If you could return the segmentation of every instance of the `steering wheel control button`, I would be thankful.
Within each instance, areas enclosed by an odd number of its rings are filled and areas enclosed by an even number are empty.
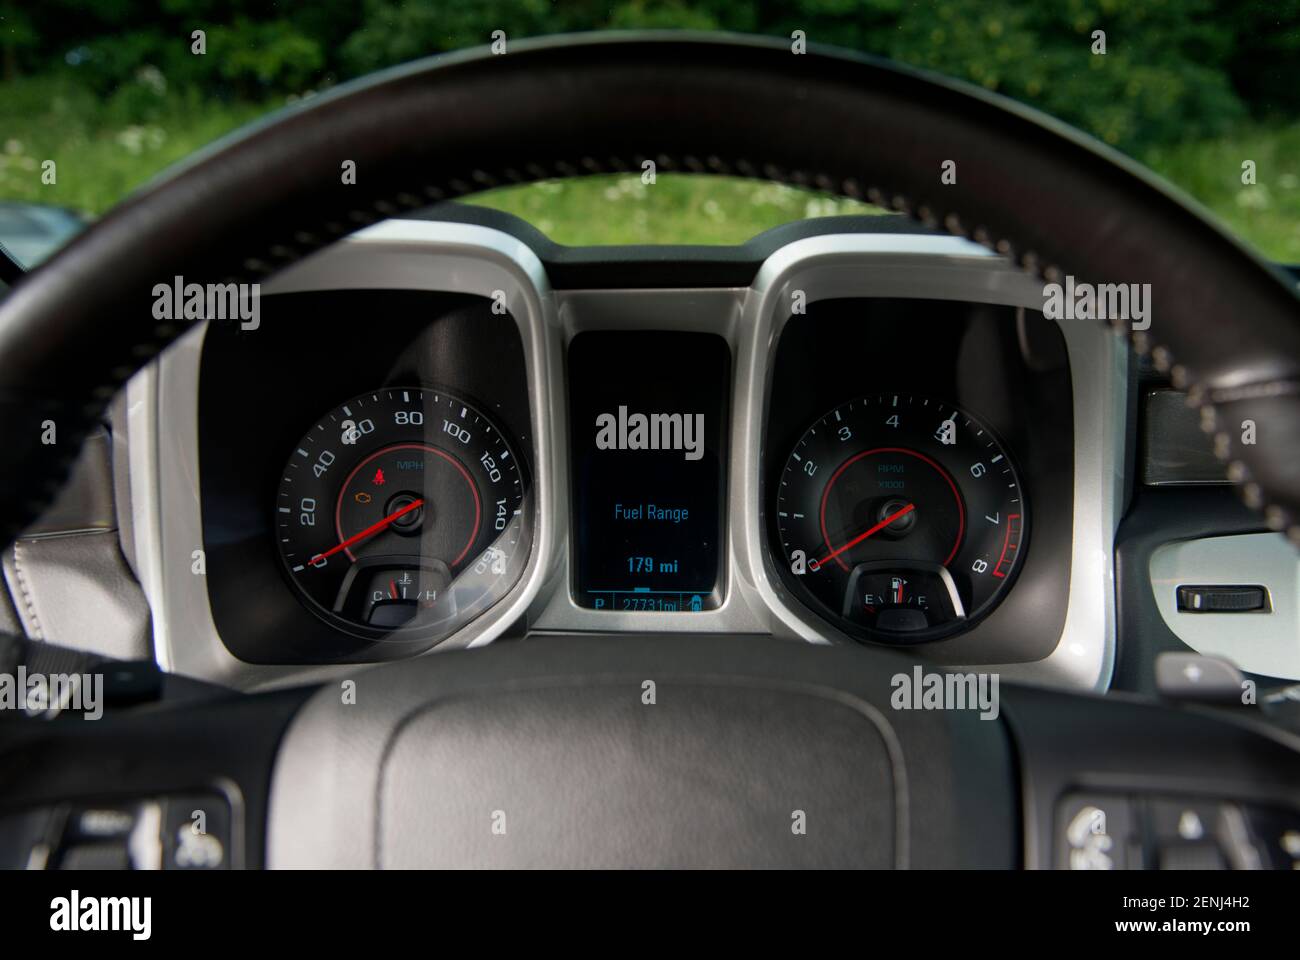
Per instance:
[[[1285,835],[1289,815],[1271,808],[1254,807],[1228,799],[1153,797],[1147,799],[1149,844],[1154,851],[1154,859],[1159,869],[1232,869],[1237,870],[1292,869],[1292,860],[1284,855],[1279,839]],[[1292,825],[1300,824],[1300,818],[1291,813],[1289,821]]]
[[[1269,592],[1266,587],[1257,585],[1243,586],[1189,586],[1183,585],[1176,588],[1176,603],[1178,612],[1197,613],[1224,613],[1271,612]]]
[[[1156,866],[1162,870],[1195,869],[1227,870],[1229,864],[1223,848],[1231,842],[1223,804],[1210,801],[1153,799],[1148,802],[1151,839],[1156,851]]]
[[[1270,869],[1300,870],[1300,813],[1242,803],[1232,798],[1221,798],[1075,793],[1066,797],[1058,807],[1055,866],[1070,870],[1106,870],[1154,868],[1161,870],[1247,870]]]
[[[162,868],[166,870],[222,870],[230,868],[230,852],[233,834],[230,804],[225,798],[211,794],[170,797],[165,801],[161,835],[162,845]]]
[[[81,840],[104,840],[121,839],[129,836],[135,825],[136,816],[135,811],[129,808],[113,807],[96,807],[76,810],[73,818],[68,825],[66,837]]]
[[[230,869],[233,849],[234,819],[230,802],[218,793],[201,793],[142,799],[128,803],[43,808],[0,820],[0,869],[190,870],[197,869]]]
[[[1068,870],[1110,870],[1139,869],[1143,866],[1141,847],[1133,805],[1127,797],[1115,795],[1074,794],[1063,800],[1058,809],[1056,866]]]

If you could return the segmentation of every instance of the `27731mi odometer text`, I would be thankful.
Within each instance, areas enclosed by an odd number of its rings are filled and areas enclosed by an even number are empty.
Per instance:
[[[785,559],[797,588],[806,592],[830,619],[856,634],[892,643],[941,638],[962,630],[997,605],[1014,577],[1027,542],[1028,516],[1024,493],[1008,452],[986,425],[957,407],[928,397],[889,394],[850,401],[823,415],[806,430],[784,465],[775,497],[776,525]]]
[[[315,612],[343,630],[371,638],[447,635],[501,597],[515,580],[526,551],[526,476],[511,443],[494,422],[462,398],[447,393],[411,388],[385,388],[350,399],[314,423],[288,456],[277,495],[275,528],[279,551],[290,580]]]

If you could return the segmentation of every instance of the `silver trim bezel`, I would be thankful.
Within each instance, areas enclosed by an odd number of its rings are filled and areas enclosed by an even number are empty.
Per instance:
[[[132,488],[142,582],[153,613],[155,657],[162,669],[246,690],[322,681],[354,674],[359,666],[278,666],[247,663],[233,656],[221,641],[212,617],[205,579],[191,573],[191,552],[203,545],[198,485],[198,376],[204,324],[191,331],[128,386],[128,408],[131,412],[128,459],[133,473],[146,481]],[[561,358],[553,351],[553,303],[546,273],[532,249],[504,233],[472,225],[393,220],[366,229],[288,268],[263,286],[264,294],[339,289],[398,289],[445,290],[491,297],[499,290],[520,331],[530,391],[561,380]],[[553,449],[563,441],[552,436],[553,420],[537,405],[533,407],[535,527],[532,552],[519,581],[504,599],[441,643],[438,650],[490,643],[523,615],[548,575],[546,564],[554,562],[553,528],[543,520],[557,511]]]
[[[735,430],[745,432],[737,443],[753,455],[733,495],[745,521],[741,548],[747,577],[787,631],[810,642],[825,642],[826,624],[788,593],[772,566],[762,530],[761,456],[772,366],[780,332],[790,315],[791,291],[808,290],[810,301],[853,296],[946,299],[1042,309],[1042,283],[976,244],[952,236],[823,235],[797,241],[775,252],[759,270],[744,307],[747,352],[737,363],[745,389],[737,398]],[[1074,510],[1070,584],[1064,628],[1052,653],[1040,660],[1008,664],[978,664],[978,670],[998,673],[1002,679],[1049,686],[1102,691],[1109,686],[1115,659],[1115,627],[1113,545],[1124,481],[1124,448],[1128,351],[1120,338],[1094,322],[1058,322],[1066,343],[1074,395]]]
[[[578,606],[573,597],[570,455],[567,440],[556,454],[562,481],[564,512],[554,519],[557,541],[564,549],[557,565],[558,578],[534,605],[529,626],[538,631],[589,632],[689,633],[698,632],[767,633],[770,618],[760,599],[736,573],[739,560],[730,492],[738,462],[734,446],[728,450],[726,540],[721,576],[723,596],[718,608],[696,612],[598,611]],[[566,355],[569,343],[579,332],[598,330],[679,330],[712,333],[724,339],[732,355],[732,395],[728,401],[734,405],[735,361],[745,335],[741,322],[742,289],[631,289],[557,292],[556,299],[560,322],[557,348]],[[554,418],[567,427],[569,416],[566,382],[556,382],[549,398]],[[734,444],[734,432],[728,434],[728,444]]]

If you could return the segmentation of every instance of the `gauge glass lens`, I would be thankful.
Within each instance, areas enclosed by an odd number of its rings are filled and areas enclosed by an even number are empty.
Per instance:
[[[887,394],[848,402],[822,416],[806,430],[784,464],[776,494],[776,527],[790,580],[829,617],[855,634],[892,643],[941,638],[963,630],[997,605],[1015,576],[1027,542],[1028,516],[1024,494],[1008,451],[985,424],[951,404],[921,396]]]
[[[313,611],[343,630],[372,639],[438,639],[454,631],[503,596],[517,579],[528,552],[527,479],[511,442],[490,418],[461,397],[429,389],[385,388],[350,399],[314,423],[293,449],[282,472],[275,509],[277,546],[289,579]]]

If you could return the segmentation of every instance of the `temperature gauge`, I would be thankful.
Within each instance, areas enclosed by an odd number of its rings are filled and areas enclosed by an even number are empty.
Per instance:
[[[403,557],[380,557],[372,559],[366,558],[354,565],[345,578],[332,609],[336,614],[376,627],[400,627],[406,625],[423,610],[430,610],[446,595],[445,604],[455,599],[447,592],[453,578],[446,564],[435,559],[422,560],[417,566],[403,562]]]

